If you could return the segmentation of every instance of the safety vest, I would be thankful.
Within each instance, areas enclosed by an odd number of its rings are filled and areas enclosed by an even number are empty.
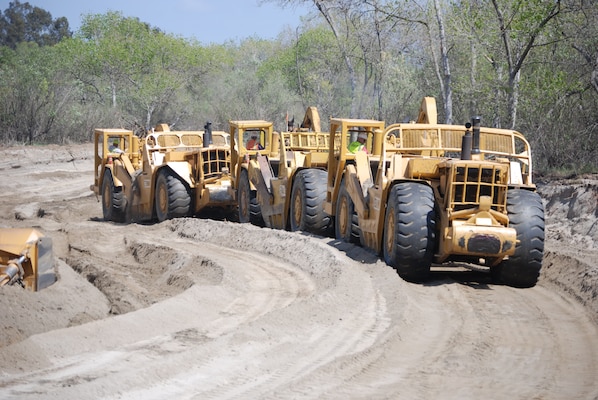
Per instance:
[[[359,151],[364,149],[365,145],[366,144],[363,144],[358,141],[351,142],[348,148],[351,153],[355,153]]]

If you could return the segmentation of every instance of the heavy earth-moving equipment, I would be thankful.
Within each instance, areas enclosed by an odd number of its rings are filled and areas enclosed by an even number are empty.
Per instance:
[[[347,241],[355,241],[383,256],[386,262],[397,270],[400,276],[409,281],[422,281],[428,277],[432,265],[463,265],[489,270],[495,281],[518,287],[530,287],[536,284],[541,269],[544,245],[544,214],[543,203],[532,182],[532,158],[528,141],[518,131],[481,127],[477,117],[464,126],[437,124],[435,100],[431,98],[424,98],[417,123],[395,124],[385,127],[382,121],[331,118],[330,126],[327,191],[324,207],[326,213],[334,218],[336,238]],[[358,133],[367,133],[366,151],[349,152],[348,145]],[[333,139],[340,135],[340,147]]]
[[[30,228],[0,228],[0,287],[6,285],[19,285],[31,291],[37,291],[47,287],[54,283],[56,279],[51,239],[36,229]]]
[[[233,185],[235,190],[238,207],[238,220],[242,223],[252,223],[262,227],[264,223],[259,203],[257,199],[257,191],[255,187],[250,181],[248,168],[250,159],[258,154],[264,154],[270,156],[272,161],[277,165],[279,146],[279,134],[273,131],[273,123],[265,120],[234,120],[229,122],[229,133],[233,143],[231,155]]]
[[[232,209],[236,204],[236,195],[231,174],[231,147],[228,133],[221,131],[212,131],[211,124],[207,123],[204,131],[170,131],[168,125],[160,124],[143,138],[136,137],[131,130],[117,129],[95,129],[95,153],[94,184],[89,188],[101,197],[104,219],[118,222],[141,221],[156,219],[160,221],[173,218],[193,215],[209,207]]]
[[[321,234],[326,223],[310,224],[310,220],[319,221],[319,218],[303,218],[303,214],[296,210],[302,209],[307,213],[321,213],[323,196],[325,189],[325,176],[319,171],[312,171],[301,175],[302,183],[296,188],[289,185],[294,182],[295,174],[302,169],[326,165],[327,133],[320,132],[320,117],[316,107],[307,107],[302,123],[299,128],[294,128],[292,123],[287,122],[288,132],[274,132],[272,122],[261,120],[239,121],[229,121],[230,134],[235,143],[233,154],[234,174],[238,190],[239,222],[250,222],[257,225],[281,229],[306,230]],[[289,209],[292,209],[294,218],[289,218]]]
[[[307,108],[307,109],[302,122],[300,126],[299,131],[308,132],[321,132],[321,126],[319,113],[317,107],[311,106]]]
[[[328,159],[328,132],[320,132],[320,120],[316,107],[308,107],[301,128],[288,132],[281,132],[277,157],[269,157],[259,152],[249,158],[247,166],[250,181],[255,189],[255,201],[258,203],[265,226],[277,229],[286,229],[292,231],[303,231],[326,236],[331,225],[329,216],[324,213],[323,204],[326,193],[326,171]]]

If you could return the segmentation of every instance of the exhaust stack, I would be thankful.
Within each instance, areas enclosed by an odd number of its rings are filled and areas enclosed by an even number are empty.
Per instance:
[[[209,121],[207,121],[204,127],[203,142],[203,147],[208,147],[213,143],[212,136],[212,123]]]
[[[462,141],[461,160],[470,160],[472,159],[471,155],[472,151],[472,134],[470,130],[472,125],[468,121],[465,125],[466,129],[467,129],[464,136],[463,135]]]
[[[480,128],[481,118],[476,116],[472,118],[473,132],[473,142],[472,147],[471,154],[480,154]]]

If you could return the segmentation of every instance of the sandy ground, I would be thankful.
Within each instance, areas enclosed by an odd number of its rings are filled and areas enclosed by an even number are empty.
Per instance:
[[[0,227],[37,227],[52,239],[58,277],[57,283],[35,294],[16,287],[0,287],[0,399],[321,399],[598,399],[598,266],[597,183],[595,177],[539,184],[547,209],[547,235],[545,261],[539,285],[528,290],[492,285],[488,276],[481,272],[437,270],[429,283],[419,285],[405,282],[376,256],[357,247],[322,238],[209,219],[187,218],[146,225],[121,225],[102,221],[101,204],[88,188],[93,180],[92,146],[0,148]]]

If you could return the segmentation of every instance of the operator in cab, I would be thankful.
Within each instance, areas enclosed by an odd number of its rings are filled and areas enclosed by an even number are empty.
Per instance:
[[[252,133],[250,139],[247,143],[246,148],[249,150],[263,150],[264,148],[259,142],[258,137],[256,133]]]
[[[119,144],[118,140],[114,140],[110,146],[109,147],[109,151],[112,153],[118,153],[116,154],[124,153],[124,151],[123,150],[119,148]]]
[[[359,151],[365,151],[367,154],[367,149],[365,144],[367,140],[367,133],[365,132],[360,132],[356,140],[350,144],[348,148],[351,153],[356,153]]]

